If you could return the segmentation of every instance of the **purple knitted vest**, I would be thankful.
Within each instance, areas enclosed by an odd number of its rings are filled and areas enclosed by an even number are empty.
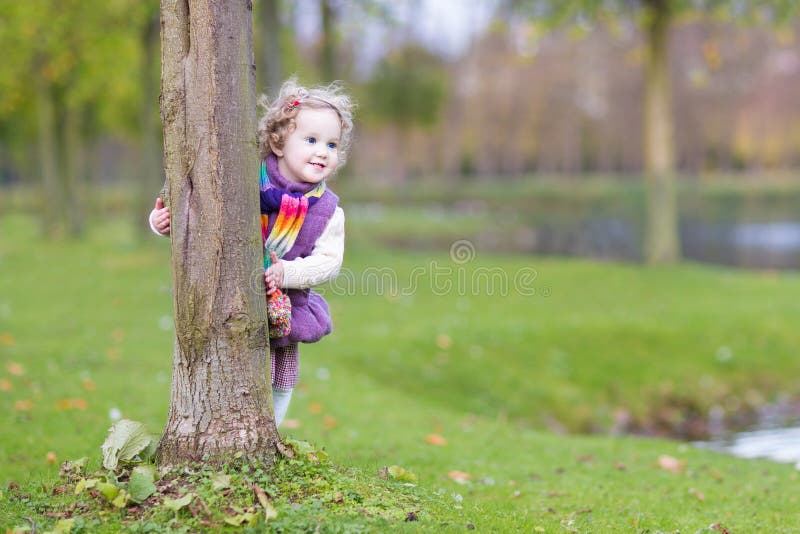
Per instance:
[[[291,330],[288,336],[269,340],[272,347],[283,347],[296,342],[311,343],[316,342],[333,330],[328,305],[320,295],[309,289],[289,289],[285,291],[291,302]],[[309,256],[316,242],[324,231],[338,204],[338,198],[331,190],[327,189],[315,204],[310,207],[293,247],[281,258],[288,261]],[[274,158],[269,158],[267,164],[268,172],[271,184],[281,189],[297,191],[300,184],[291,183],[279,173]],[[268,231],[272,230],[278,213],[269,213]]]

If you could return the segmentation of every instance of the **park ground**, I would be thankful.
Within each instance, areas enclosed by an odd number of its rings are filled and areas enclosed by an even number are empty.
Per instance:
[[[360,493],[372,504],[371,513],[337,511],[337,498],[293,505],[277,495],[275,527],[340,532],[376,531],[587,532],[792,532],[800,530],[797,470],[791,465],[742,460],[700,449],[675,438],[704,432],[694,424],[711,409],[722,410],[728,421],[746,420],[761,405],[797,395],[800,278],[788,273],[742,271],[690,264],[659,268],[585,260],[485,254],[465,244],[466,255],[374,249],[357,240],[348,250],[342,278],[325,290],[335,321],[335,333],[318,344],[303,347],[301,380],[281,434],[308,441],[328,452],[345,495]],[[35,521],[39,532],[55,526],[53,488],[58,487],[60,462],[88,455],[91,469],[99,468],[100,446],[114,417],[142,421],[157,435],[164,426],[169,397],[172,331],[168,241],[137,238],[122,220],[94,225],[84,241],[43,241],[32,218],[20,214],[0,216],[0,527],[12,529]],[[72,530],[109,531],[140,528],[110,508]],[[384,480],[377,475],[383,467],[397,465],[415,474],[416,481]],[[506,273],[508,286],[489,286],[490,273]],[[152,523],[150,531],[180,531]]]

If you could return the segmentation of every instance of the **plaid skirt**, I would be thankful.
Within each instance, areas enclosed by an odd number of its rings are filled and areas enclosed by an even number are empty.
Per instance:
[[[274,347],[270,346],[270,351],[272,386],[274,388],[286,390],[293,390],[297,384],[299,376],[299,357],[298,344],[294,343],[283,347]]]

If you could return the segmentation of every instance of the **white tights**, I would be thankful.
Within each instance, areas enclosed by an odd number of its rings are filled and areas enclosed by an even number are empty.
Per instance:
[[[279,426],[283,420],[285,416],[289,406],[293,390],[289,389],[289,390],[280,389],[273,387],[272,391],[273,397],[275,421],[277,427]]]

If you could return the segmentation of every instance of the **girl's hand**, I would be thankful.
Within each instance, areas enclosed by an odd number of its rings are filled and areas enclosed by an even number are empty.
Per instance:
[[[284,271],[282,261],[278,259],[275,253],[271,252],[270,254],[271,264],[269,268],[265,272],[265,282],[267,289],[267,295],[271,295],[275,292],[282,286],[283,282]]]
[[[169,207],[164,207],[163,200],[159,197],[156,201],[154,211],[152,215],[152,223],[156,230],[163,235],[170,235],[170,216]]]

